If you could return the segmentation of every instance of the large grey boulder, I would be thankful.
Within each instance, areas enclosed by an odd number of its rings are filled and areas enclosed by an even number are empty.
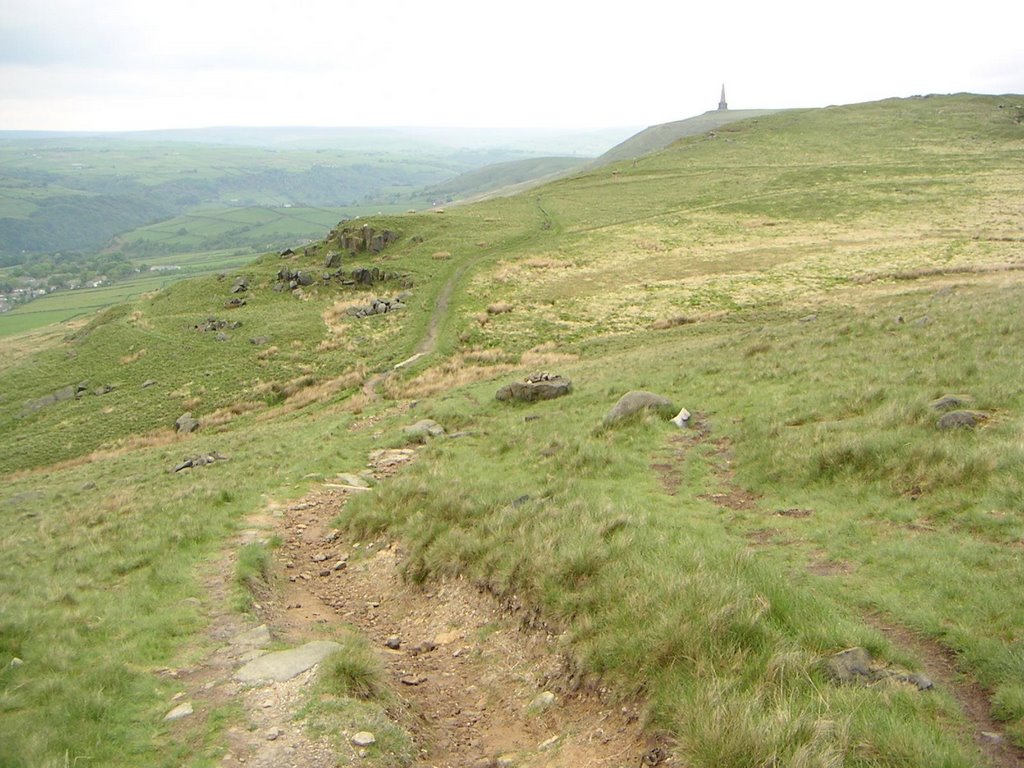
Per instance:
[[[946,430],[962,428],[973,428],[985,420],[986,415],[975,411],[957,410],[946,413],[938,419],[936,426],[941,430]]]
[[[558,398],[571,392],[572,386],[571,382],[567,377],[545,373],[531,375],[522,381],[512,382],[501,387],[496,394],[496,399],[503,401],[533,402]]]
[[[402,428],[403,433],[411,437],[424,439],[431,437],[441,437],[445,435],[445,428],[432,419],[423,419],[413,424]]]
[[[614,424],[642,411],[649,410],[670,419],[676,415],[677,409],[669,399],[660,395],[647,391],[635,390],[626,393],[622,396],[604,418],[604,425]]]
[[[199,426],[199,421],[191,416],[191,412],[185,412],[174,422],[179,434],[187,434],[196,430]]]

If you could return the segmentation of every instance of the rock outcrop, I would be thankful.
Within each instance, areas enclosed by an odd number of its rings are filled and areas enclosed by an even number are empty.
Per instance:
[[[503,401],[533,402],[554,399],[569,394],[572,388],[572,383],[568,378],[545,372],[531,374],[522,381],[512,382],[501,387],[496,394],[496,399]]]
[[[399,235],[391,230],[377,231],[365,224],[360,227],[344,227],[339,230],[332,231],[330,237],[339,245],[342,250],[354,255],[361,252],[379,253],[398,239]]]

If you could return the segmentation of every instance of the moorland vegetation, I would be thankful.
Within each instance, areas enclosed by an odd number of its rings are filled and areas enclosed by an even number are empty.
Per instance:
[[[606,688],[610,697],[642,702],[646,728],[661,734],[680,765],[698,766],[973,766],[1017,760],[1024,745],[1024,419],[1024,331],[1019,320],[1024,298],[1024,96],[954,95],[777,113],[679,141],[663,151],[556,181],[523,194],[429,213],[373,217],[367,225],[399,234],[382,252],[344,255],[344,270],[376,266],[395,278],[369,287],[321,277],[339,233],[283,259],[275,252],[226,273],[181,282],[60,331],[6,338],[0,394],[2,528],[0,532],[0,765],[215,765],[225,732],[241,715],[229,707],[171,726],[160,722],[176,683],[159,672],[201,654],[211,599],[202,581],[244,517],[273,499],[292,500],[338,472],[364,465],[369,450],[407,445],[409,408],[464,436],[427,440],[410,467],[349,503],[336,525],[352,536],[401,540],[407,580],[428,585],[457,574],[518,609],[515,619],[546,627],[571,665],[573,685]],[[956,670],[928,690],[896,681],[836,685],[822,662],[850,647],[864,647],[881,665],[933,675],[932,656]],[[601,420],[622,393],[639,389],[661,393],[692,413],[688,430],[650,413],[608,428]],[[571,377],[573,393],[557,400],[519,406],[494,400],[499,385],[540,369]],[[356,318],[347,309],[408,290],[402,311]],[[941,430],[937,400],[951,394],[975,425]],[[217,451],[230,458],[188,473],[172,472],[182,455]],[[261,579],[276,569],[272,549],[245,558]],[[309,285],[279,287],[282,266],[317,276]],[[197,432],[179,436],[173,423],[186,410],[199,420]],[[210,317],[240,323],[220,334],[197,328]],[[238,277],[246,279],[246,305],[227,310]],[[79,395],[39,407],[31,404],[67,386]],[[965,690],[981,692],[982,716],[964,704]]]

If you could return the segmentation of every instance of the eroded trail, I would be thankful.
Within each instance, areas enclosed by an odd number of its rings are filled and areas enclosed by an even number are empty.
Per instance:
[[[358,628],[379,651],[385,663],[390,685],[407,707],[419,754],[416,766],[636,766],[654,745],[642,736],[636,710],[605,701],[599,692],[570,692],[564,689],[565,676],[557,649],[558,638],[525,627],[501,610],[494,599],[461,580],[450,580],[424,588],[404,583],[400,575],[401,547],[392,541],[354,542],[344,540],[330,524],[344,510],[349,491],[326,488],[289,507],[277,519],[277,529],[284,542],[280,552],[287,578],[279,594],[265,608],[269,622],[285,637],[296,641],[309,636],[313,624],[345,622]],[[347,558],[347,567],[337,570],[322,566]]]
[[[423,337],[417,345],[412,356],[396,365],[395,369],[400,368],[434,352],[436,348],[441,326],[448,313],[450,303],[456,287],[466,270],[468,265],[464,265],[456,270],[449,278],[438,295]],[[377,397],[377,389],[394,369],[390,369],[372,375],[364,382],[362,392],[369,397],[373,398]]]

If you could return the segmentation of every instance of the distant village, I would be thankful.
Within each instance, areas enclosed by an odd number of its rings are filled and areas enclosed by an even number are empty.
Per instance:
[[[73,281],[64,286],[48,285],[48,280],[28,277],[18,279],[18,284],[14,285],[8,280],[0,283],[0,313],[8,312],[19,305],[24,304],[48,294],[63,290],[76,290],[86,288],[97,288],[110,283],[109,279],[103,277],[83,282]]]
[[[51,284],[48,279],[28,277],[19,278],[16,285],[9,280],[0,281],[0,313],[9,312],[18,306],[55,292],[66,290],[95,289],[111,284],[116,281],[105,276],[101,276],[97,278],[83,281],[72,280],[64,284]],[[162,272],[177,271],[182,268],[177,265],[155,265],[147,267],[149,272]],[[133,271],[137,273],[145,270],[137,268]]]

